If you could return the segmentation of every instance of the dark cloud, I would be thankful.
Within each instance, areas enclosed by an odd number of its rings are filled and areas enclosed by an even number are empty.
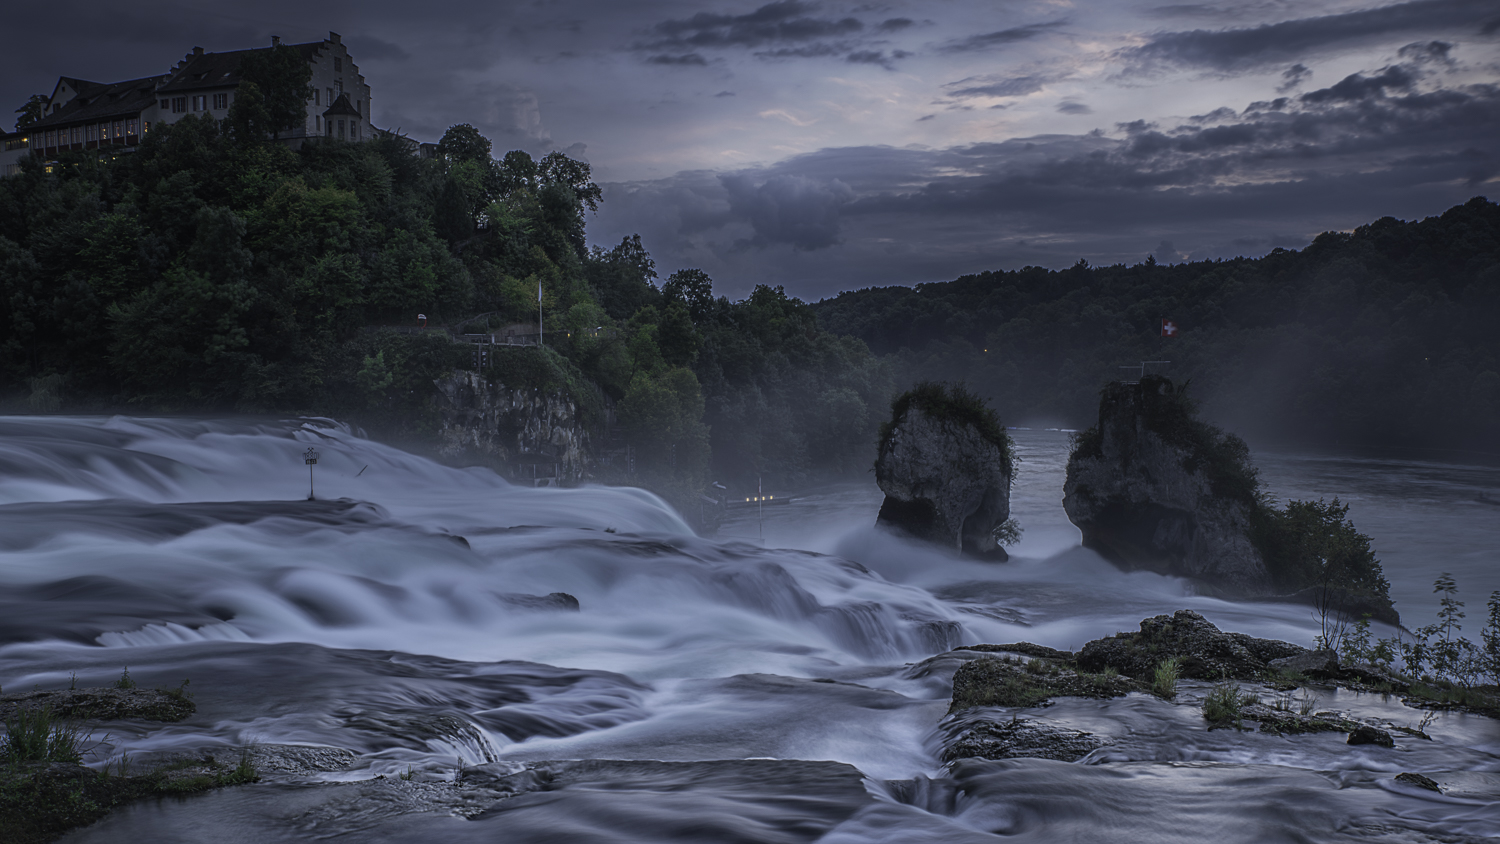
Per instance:
[[[726,192],[731,216],[749,221],[754,234],[745,244],[760,247],[776,244],[789,244],[799,250],[812,250],[831,246],[838,242],[840,209],[855,197],[848,185],[836,179],[820,180],[801,175],[774,175],[757,184],[751,175],[724,175],[720,180]]]
[[[781,0],[762,6],[746,15],[729,15],[701,12],[689,18],[659,22],[653,30],[664,38],[651,46],[658,49],[665,44],[702,48],[715,47],[757,47],[771,43],[805,41],[834,37],[844,37],[860,32],[865,25],[856,18],[827,19],[809,16],[814,6],[795,0]]]
[[[1064,101],[1057,106],[1056,110],[1060,113],[1070,115],[1080,115],[1091,114],[1093,110],[1085,104],[1074,101]]]
[[[686,194],[699,211],[636,204],[630,218],[692,221],[693,231],[659,230],[663,265],[690,258],[707,267],[725,290],[744,290],[765,277],[795,285],[802,296],[821,296],[860,286],[946,279],[968,272],[1033,264],[1063,268],[1082,256],[1097,264],[1141,261],[1143,245],[1159,242],[1157,260],[1184,260],[1261,253],[1275,246],[1299,247],[1323,230],[1348,228],[1386,214],[1408,217],[1435,213],[1467,199],[1500,173],[1500,85],[1486,84],[1431,90],[1408,83],[1413,67],[1390,67],[1348,78],[1322,92],[1258,105],[1239,114],[1225,108],[1167,128],[1144,119],[1119,125],[1121,136],[1055,135],[937,149],[872,147],[828,149],[721,179],[717,190],[699,187]],[[703,203],[723,209],[712,226],[702,223]],[[769,249],[742,251],[744,244],[790,244],[798,251]]]
[[[876,64],[889,70],[895,68],[895,61],[909,57],[913,54],[903,50],[894,50],[889,53],[878,50],[862,50],[849,53],[846,57],[847,62],[865,64]]]
[[[847,43],[816,43],[792,47],[782,47],[771,50],[757,51],[753,54],[758,57],[772,59],[823,57],[842,54],[850,48]]]
[[[688,53],[680,55],[673,55],[661,54],[650,56],[646,61],[651,64],[674,66],[706,66],[708,62],[704,57],[697,53]]]
[[[1406,91],[1411,89],[1416,80],[1410,70],[1398,65],[1387,68],[1377,75],[1367,76],[1359,74],[1352,74],[1333,86],[1305,94],[1300,98],[1303,103],[1321,103],[1335,101],[1349,101],[1384,96],[1387,90]]]
[[[1494,0],[1417,0],[1383,7],[1287,21],[1250,28],[1161,33],[1143,46],[1122,51],[1122,56],[1139,65],[1164,64],[1230,70],[1300,59],[1310,53],[1329,48],[1350,46],[1390,37],[1404,37],[1415,33],[1478,29],[1484,20],[1494,15]]]
[[[884,21],[876,27],[876,31],[882,33],[888,33],[900,31],[913,26],[915,22],[911,19],[907,18],[892,18]]]
[[[1065,20],[1057,20],[1001,30],[972,36],[945,44],[940,49],[945,52],[964,52],[990,49],[1039,37],[1066,24]]]
[[[1400,57],[1419,64],[1439,64],[1451,67],[1457,64],[1451,56],[1453,44],[1436,40],[1428,42],[1420,42],[1409,44],[1401,48],[1399,52]]]
[[[736,96],[735,92],[725,90],[721,91],[714,95],[717,98],[732,97]]]
[[[1189,118],[1189,122],[1196,124],[1213,123],[1236,118],[1238,114],[1235,110],[1227,107],[1221,107],[1203,115],[1195,115]],[[1120,128],[1126,130],[1137,127],[1145,128],[1144,121],[1137,121],[1131,124],[1122,124]]]
[[[1312,76],[1312,71],[1301,63],[1297,63],[1282,73],[1283,83],[1276,88],[1279,93],[1286,93],[1301,85],[1303,81]]]
[[[959,98],[982,97],[1014,97],[1027,95],[1041,90],[1047,85],[1057,81],[1065,77],[1036,74],[1009,77],[971,77],[943,86],[948,96]]]

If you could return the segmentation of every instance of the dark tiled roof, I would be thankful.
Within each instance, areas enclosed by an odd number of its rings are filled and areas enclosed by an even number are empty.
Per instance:
[[[241,78],[240,67],[242,59],[246,54],[271,48],[256,48],[252,49],[187,56],[186,64],[172,72],[170,82],[161,88],[161,93],[178,93],[213,88],[233,87],[238,85]],[[288,45],[299,51],[305,60],[312,61],[324,43],[314,42],[304,44]]]
[[[353,107],[347,93],[340,93],[334,102],[328,109],[323,112],[324,117],[334,116],[335,117],[349,115],[347,116],[361,117],[358,111]]]
[[[156,87],[168,77],[164,75],[108,84],[103,84],[67,79],[80,89],[79,94],[57,111],[26,127],[27,131],[137,114],[154,103]]]

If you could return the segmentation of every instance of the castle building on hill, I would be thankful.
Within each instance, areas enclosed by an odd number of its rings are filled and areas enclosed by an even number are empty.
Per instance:
[[[248,53],[280,46],[280,38],[273,35],[271,47],[215,53],[196,47],[166,74],[113,83],[100,83],[68,77],[60,77],[38,120],[7,136],[7,146],[24,146],[35,156],[48,158],[61,152],[98,149],[133,150],[152,128],[179,120],[188,115],[208,115],[216,119],[226,118],[241,80],[240,62]],[[336,33],[331,32],[324,41],[292,45],[311,65],[313,96],[307,103],[305,120],[279,136],[295,148],[311,138],[335,138],[348,141],[364,141],[375,136],[370,121],[371,89]]]

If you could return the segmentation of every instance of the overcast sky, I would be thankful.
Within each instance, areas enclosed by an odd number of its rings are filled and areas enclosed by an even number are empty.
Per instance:
[[[8,7],[0,60],[0,95],[18,108],[32,92],[50,92],[59,74],[111,82],[164,72],[195,45],[211,51],[322,38],[338,30],[372,88],[374,123],[433,141],[452,123],[471,122],[504,150],[563,151],[589,161],[605,191],[590,239],[606,247],[639,232],[663,273],[699,266],[715,278],[717,292],[737,298],[758,283],[780,284],[808,301],[866,286],[944,280],[979,270],[1109,263],[1257,255],[1386,216],[1421,218],[1478,195],[1500,197],[1500,1],[1424,0],[1394,4],[1343,0],[1213,0],[1172,4],[1118,0],[941,0],[889,2],[538,0],[534,2],[165,2],[97,3],[57,0]]]

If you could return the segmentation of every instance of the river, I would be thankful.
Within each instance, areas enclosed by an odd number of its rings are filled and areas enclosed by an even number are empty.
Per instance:
[[[932,658],[964,643],[1029,641],[1069,650],[1162,612],[1193,608],[1223,628],[1310,645],[1316,624],[1305,606],[1230,603],[1197,595],[1183,580],[1117,570],[1081,546],[1060,505],[1066,434],[1016,431],[1022,461],[1012,507],[1025,532],[1006,565],[969,563],[872,528],[879,495],[871,484],[833,487],[763,511],[739,510],[715,541],[696,537],[660,499],[635,489],[522,489],[484,471],[449,468],[359,436],[330,420],[284,421],[25,417],[0,420],[0,684],[6,690],[111,684],[125,670],[143,686],[175,687],[189,678],[199,711],[181,724],[112,723],[88,763],[254,751],[264,781],[200,796],[135,804],[63,839],[70,842],[465,841],[1196,841],[1475,840],[1500,833],[1500,724],[1481,717],[1444,712],[1424,726],[1432,740],[1400,738],[1395,749],[1344,745],[1342,733],[1291,737],[1207,729],[1197,706],[1208,686],[1188,681],[1174,703],[1136,694],[1112,701],[1068,699],[1024,715],[1099,734],[1108,744],[1075,764],[1035,759],[940,763],[953,658]],[[1266,487],[1277,497],[1339,497],[1374,542],[1407,625],[1433,618],[1432,577],[1451,571],[1470,610],[1465,633],[1477,639],[1487,593],[1500,587],[1500,510],[1478,497],[1500,489],[1500,469],[1369,458],[1260,454]],[[1415,727],[1425,715],[1391,698],[1321,689],[1319,704]],[[1442,795],[1394,782],[1399,771],[1425,773],[1446,786]],[[315,502],[301,454],[316,447]]]

